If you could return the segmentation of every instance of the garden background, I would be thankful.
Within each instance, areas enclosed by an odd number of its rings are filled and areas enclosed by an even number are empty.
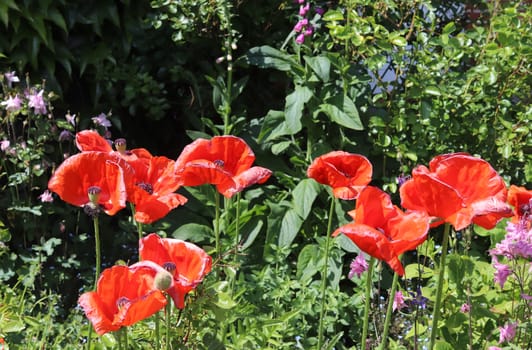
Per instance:
[[[111,140],[126,138],[128,149],[144,148],[153,154],[176,160],[185,146],[197,139],[230,134],[244,139],[256,156],[255,164],[273,171],[269,180],[223,201],[221,217],[214,186],[182,187],[177,191],[189,200],[161,219],[142,227],[144,232],[193,242],[214,257],[213,270],[187,298],[186,308],[173,314],[171,340],[161,341],[167,347],[197,349],[361,349],[366,281],[371,285],[368,348],[376,348],[381,342],[393,272],[385,263],[375,265],[372,275],[349,276],[351,261],[361,252],[344,234],[329,241],[331,231],[351,221],[346,212],[355,208],[355,202],[338,200],[329,213],[330,190],[307,176],[308,167],[316,157],[337,150],[364,155],[374,167],[371,184],[387,192],[398,206],[400,182],[418,165],[444,153],[465,152],[488,161],[507,184],[532,188],[531,90],[532,16],[530,1],[345,0],[337,1],[121,0],[74,1],[0,0],[0,71],[2,75],[1,101],[42,91],[45,112],[25,103],[16,113],[7,102],[1,105],[0,224],[0,338],[5,349],[79,349],[87,342],[90,325],[76,300],[94,285],[94,227],[82,210],[45,193],[51,174],[68,157],[77,153],[75,134],[92,128]],[[530,277],[499,286],[493,281],[494,271],[489,252],[506,234],[506,218],[490,231],[473,225],[450,234],[437,349],[532,348],[531,306],[521,298],[532,290]],[[431,342],[431,321],[442,247],[443,227],[432,229],[426,242],[401,257],[407,273],[398,282],[405,296],[405,307],[393,312],[387,347],[394,349],[425,349]],[[100,215],[102,266],[138,261],[138,227],[127,208],[112,216]],[[156,315],[128,328],[129,349],[152,349]],[[92,348],[110,349],[119,347],[118,335],[92,336]],[[517,336],[501,340],[501,327],[518,321]],[[460,309],[464,304],[475,306],[471,311]]]

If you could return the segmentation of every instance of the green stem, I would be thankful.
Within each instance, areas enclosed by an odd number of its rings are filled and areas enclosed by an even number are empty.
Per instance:
[[[165,317],[166,335],[165,333],[166,346],[166,350],[170,350],[171,349],[170,342],[170,334],[171,314],[171,299],[169,295],[167,295],[167,301]]]
[[[123,349],[122,342],[122,329],[119,329],[116,334],[117,334],[118,349],[121,350]]]
[[[215,244],[217,257],[220,258],[221,256],[220,235],[220,194],[216,190],[215,195],[215,223],[214,227],[215,239]]]
[[[432,320],[431,336],[429,350],[431,350],[434,348],[440,315],[441,303],[445,272],[447,249],[449,237],[450,229],[450,223],[445,223],[442,241],[442,251],[439,266],[439,272],[437,284],[437,288]]]
[[[158,311],[155,315],[155,335],[156,349],[159,350],[160,348],[160,322],[159,313]]]
[[[325,310],[325,301],[326,285],[328,273],[328,269],[329,249],[331,238],[332,217],[333,217],[335,202],[335,198],[331,196],[331,201],[328,220],[326,241],[325,242],[325,246],[324,261],[322,273],[321,294],[321,306],[319,323],[318,338],[318,345],[317,349],[320,350],[322,346],[323,342],[323,333]]]
[[[387,348],[388,335],[391,322],[394,301],[397,288],[397,284],[399,275],[395,272],[394,275],[390,292],[385,320],[384,328],[382,336],[382,342],[381,340],[380,350],[386,350]]]
[[[95,273],[94,290],[96,290],[97,286],[98,279],[100,275],[101,265],[100,241],[99,222],[98,216],[95,216],[93,220],[95,237],[95,246],[96,262]]]
[[[364,350],[366,349],[367,337],[368,333],[369,321],[369,317],[370,305],[372,285],[372,280],[373,270],[375,258],[371,257],[368,264],[367,276],[365,290],[365,306],[363,320],[363,330],[361,342],[361,349]]]

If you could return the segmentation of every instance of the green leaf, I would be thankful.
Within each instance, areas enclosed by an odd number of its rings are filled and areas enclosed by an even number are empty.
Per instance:
[[[304,86],[296,85],[295,90],[286,97],[285,108],[285,116],[286,126],[290,132],[290,134],[296,134],[302,129],[302,125],[301,121],[303,109],[305,104],[309,101],[312,96],[312,91],[308,88]]]
[[[361,121],[359,117],[358,111],[353,101],[347,96],[338,95],[330,99],[327,103],[319,105],[319,111],[324,113],[334,122],[340,125],[350,129],[357,130],[363,130],[364,128]]]
[[[281,224],[279,237],[278,244],[281,247],[286,247],[291,245],[297,234],[302,225],[303,221],[297,213],[295,209],[290,208],[286,212],[283,217]]]
[[[171,236],[178,239],[190,241],[194,242],[198,242],[210,237],[214,237],[214,234],[211,227],[195,223],[189,223],[181,226],[174,231]]]
[[[293,198],[292,203],[293,203],[293,207],[297,213],[304,221],[307,217],[311,211],[313,203],[315,199],[320,191],[320,187],[318,183],[312,179],[302,179],[295,188],[292,193]]]
[[[437,341],[434,345],[434,350],[454,350],[455,348],[450,344],[444,341]]]
[[[423,278],[423,279],[432,277],[434,274],[434,270],[426,266],[418,265],[417,263],[413,263],[408,265],[405,267],[405,278],[408,279],[412,279]]]
[[[273,145],[271,148],[271,152],[275,155],[281,154],[281,153],[291,145],[292,145],[292,141],[283,141]]]
[[[52,8],[48,10],[47,15],[50,20],[59,27],[66,33],[68,33],[68,31],[66,23],[63,16],[62,15],[57,9],[58,8]]]
[[[271,141],[285,135],[291,134],[286,125],[284,113],[283,111],[274,110],[270,110],[264,118],[261,124],[262,124],[261,130],[259,134],[258,140],[259,142],[266,141]]]
[[[430,95],[437,96],[441,96],[441,92],[439,88],[436,86],[429,86],[424,89],[425,93]]]
[[[344,18],[343,13],[339,10],[329,10],[324,14],[323,19],[325,21],[340,21],[344,20]]]
[[[245,57],[246,61],[251,65],[255,65],[261,68],[271,68],[276,69],[282,71],[291,71],[295,68],[301,70],[299,71],[304,71],[302,67],[288,54],[269,46],[261,46],[259,47],[255,47],[249,50]]]
[[[455,31],[456,30],[456,26],[454,22],[448,22],[444,27],[441,34],[448,35]]]
[[[254,217],[243,226],[240,231],[242,237],[248,236],[246,240],[241,246],[241,250],[244,250],[250,247],[253,243],[260,232],[263,226],[263,221],[258,217]]]
[[[407,42],[405,38],[401,36],[396,36],[398,37],[391,38],[390,42],[394,45],[402,47],[405,47],[407,44]]]
[[[319,270],[317,262],[319,257],[319,249],[318,245],[314,244],[307,244],[301,251],[298,257],[297,264],[297,271],[296,276],[301,282],[306,282],[312,278]]]
[[[304,59],[307,63],[320,79],[324,82],[328,82],[330,78],[330,71],[331,63],[328,58],[324,56],[320,56],[314,57],[304,56]]]

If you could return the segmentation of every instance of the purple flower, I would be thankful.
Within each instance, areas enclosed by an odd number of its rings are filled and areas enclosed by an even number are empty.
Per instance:
[[[360,254],[351,262],[350,266],[350,270],[348,274],[348,279],[352,279],[355,274],[360,278],[361,274],[367,270],[368,268],[368,264],[362,254]]]
[[[495,255],[492,259],[492,264],[493,266],[496,270],[494,277],[494,282],[499,284],[502,289],[508,277],[512,272],[512,271],[509,266],[498,262],[497,258]]]
[[[3,140],[1,141],[0,142],[0,150],[4,152],[10,147],[10,141],[8,140]]]
[[[59,141],[69,141],[74,139],[74,135],[69,131],[68,130],[64,130],[60,133],[59,137]]]
[[[48,190],[46,190],[38,197],[43,203],[46,202],[53,202],[53,197],[52,193]]]
[[[22,106],[22,99],[18,98],[18,94],[14,96],[16,97],[9,96],[8,99],[0,103],[0,105],[5,106],[5,109],[10,112],[16,112],[20,110]]]
[[[92,121],[98,126],[102,126],[105,128],[111,127],[111,122],[107,119],[107,115],[103,113],[102,113],[97,116],[92,118]]]
[[[307,36],[311,36],[313,32],[313,28],[312,26],[308,26],[304,32],[304,35]]]
[[[324,12],[325,14],[325,9],[324,9],[321,7],[316,7],[316,9],[315,10],[318,15],[323,16]]]
[[[471,305],[467,303],[463,303],[460,309],[460,311],[463,313],[469,313],[471,309]]]
[[[4,76],[7,82],[8,86],[9,87],[11,88],[13,82],[20,82],[20,80],[16,75],[15,71],[11,71],[13,72],[8,72],[4,73]]]
[[[404,300],[404,296],[401,291],[397,291],[395,294],[394,298],[393,305],[392,304],[393,311],[402,309],[403,308],[407,305],[406,304]]]
[[[493,346],[491,346],[487,349],[490,350],[503,350],[499,347]]]
[[[299,34],[296,38],[296,40],[295,40],[297,44],[303,44],[305,40],[305,35],[303,33]]]
[[[403,185],[410,177],[410,175],[406,175],[406,176],[402,174],[401,175],[396,178],[398,179],[396,179],[399,186],[399,187]]]
[[[516,331],[517,323],[509,323],[502,326],[504,327],[499,327],[500,333],[499,344],[502,343],[506,341],[510,341],[515,337]]]
[[[411,300],[411,304],[416,307],[418,307],[422,309],[426,309],[426,306],[428,299],[422,295],[422,292],[420,287],[418,287],[416,291],[416,293],[410,292],[410,295],[414,298]]]
[[[43,94],[44,90],[41,90],[37,93],[33,93],[33,92],[28,95],[28,105],[30,108],[34,108],[34,113],[43,115],[47,113],[46,105],[43,99]]]
[[[65,118],[69,124],[70,123],[73,126],[77,125],[76,124],[76,115],[74,114],[72,115],[68,112],[65,116]]]
[[[305,5],[300,6],[299,13],[300,16],[305,16],[309,10],[310,8],[310,3],[307,2]]]

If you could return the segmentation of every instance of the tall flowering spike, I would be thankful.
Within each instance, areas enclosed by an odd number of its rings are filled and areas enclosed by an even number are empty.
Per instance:
[[[180,180],[174,172],[175,162],[165,157],[153,157],[148,160],[139,158],[128,162],[134,168],[134,185],[128,187],[128,200],[135,204],[135,221],[142,223],[151,223],[167,215],[173,209],[187,202],[187,198],[174,192],[180,187]]]
[[[173,299],[176,306],[181,309],[185,306],[185,298],[186,294],[196,288],[197,285],[201,283],[205,275],[211,271],[212,263],[212,258],[202,249],[191,243],[176,239],[168,238],[161,238],[157,235],[152,233],[141,239],[139,243],[139,253],[142,261],[149,260],[154,262],[164,267],[174,275],[174,283],[172,287],[167,290]]]
[[[143,261],[130,266],[114,266],[104,270],[98,281],[96,291],[84,293],[79,297],[78,302],[93,325],[96,332],[100,335],[117,330],[124,326],[128,326],[149,317],[164,307],[167,303],[166,298],[162,291],[157,288],[155,281],[157,276],[167,272],[161,267],[150,261]]]
[[[413,211],[405,213],[391,203],[390,196],[377,188],[369,186],[361,191],[354,211],[350,212],[351,216],[356,217],[356,222],[347,224],[334,231],[333,236],[343,233],[355,243],[361,250],[378,259],[387,262],[390,267],[400,275],[404,275],[404,269],[399,259],[400,255],[407,251],[412,250],[425,241],[429,227],[429,218],[425,213]]]
[[[510,207],[506,204],[507,190],[504,181],[486,161],[465,153],[455,153],[436,156],[429,164],[429,168],[421,165],[415,168],[412,173],[412,177],[401,186],[400,191],[402,206],[408,209],[424,211],[438,220],[432,226],[437,226],[445,222],[452,224],[455,230],[460,230],[473,223],[488,229],[493,228],[499,220],[512,215]]]
[[[49,180],[48,186],[49,190],[59,195],[62,200],[75,206],[84,207],[90,203],[96,205],[96,203],[91,203],[89,193],[91,189],[98,188],[99,192],[97,198],[97,202],[108,215],[113,215],[126,206],[126,202],[127,194],[123,167],[119,165],[120,159],[108,153],[96,152],[84,152],[67,158],[57,169]]]
[[[341,199],[348,200],[356,199],[363,188],[371,182],[372,172],[372,166],[368,159],[362,155],[349,153],[342,151],[333,151],[315,159],[307,170],[308,177],[313,179],[322,184],[328,185],[332,187],[334,196]]]
[[[245,141],[238,137],[225,135],[227,136],[216,136],[209,140],[205,139],[198,139],[186,146],[176,161],[175,168],[176,173],[181,179],[183,186],[196,186],[206,184],[213,184],[222,195],[229,198],[249,186],[266,182],[271,175],[271,171],[265,168],[252,165],[255,160],[255,155]]]

